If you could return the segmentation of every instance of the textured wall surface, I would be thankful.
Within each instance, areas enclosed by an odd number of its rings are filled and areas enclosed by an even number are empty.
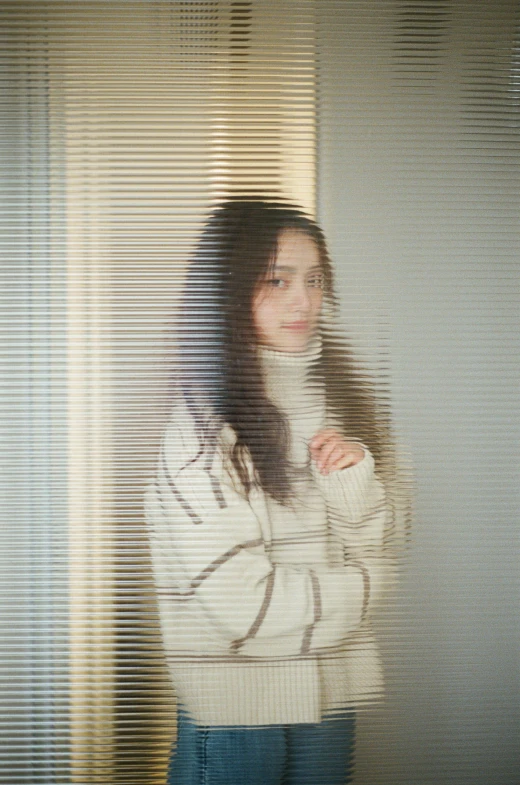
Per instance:
[[[345,324],[365,339],[366,350],[389,388],[398,434],[411,459],[415,477],[415,516],[399,620],[388,635],[392,665],[389,701],[382,715],[366,718],[359,755],[366,767],[366,782],[427,783],[514,783],[518,775],[518,444],[518,268],[519,157],[518,6],[515,2],[331,3],[320,5],[318,211],[331,243],[340,283]]]

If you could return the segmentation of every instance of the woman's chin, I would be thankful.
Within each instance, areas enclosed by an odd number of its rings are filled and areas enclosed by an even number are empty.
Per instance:
[[[310,335],[302,336],[289,336],[285,338],[285,340],[279,342],[278,347],[278,351],[281,351],[289,353],[297,353],[306,351],[310,340]]]
[[[259,341],[260,345],[278,352],[291,353],[300,353],[306,351],[315,332],[307,331],[293,331],[285,330],[280,334],[268,336],[263,336]]]

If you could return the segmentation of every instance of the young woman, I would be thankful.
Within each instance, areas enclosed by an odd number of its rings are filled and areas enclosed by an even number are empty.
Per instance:
[[[354,707],[381,694],[381,673],[368,618],[392,572],[386,545],[393,523],[384,486],[392,471],[392,454],[385,420],[377,411],[371,389],[334,333],[332,274],[323,233],[303,212],[286,204],[251,198],[230,200],[211,215],[189,270],[178,339],[179,359],[171,418],[162,443],[155,483],[148,489],[146,505],[165,652],[179,702],[178,732],[169,771],[169,783],[225,785],[342,785],[349,781],[353,757]]]

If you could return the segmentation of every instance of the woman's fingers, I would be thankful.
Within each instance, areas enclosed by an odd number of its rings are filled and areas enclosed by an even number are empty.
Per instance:
[[[355,465],[360,462],[364,456],[364,451],[362,450],[351,450],[341,451],[341,453],[335,461],[334,459],[334,455],[331,456],[327,464],[327,473],[329,473]]]
[[[355,465],[363,459],[364,455],[364,450],[362,446],[354,442],[347,442],[335,429],[324,429],[317,434],[310,442],[311,457],[315,460],[320,473],[326,475],[332,472]]]
[[[324,429],[317,434],[310,442],[310,448],[311,456],[316,462],[323,461],[328,453],[341,438],[340,434],[336,431],[332,429]]]
[[[341,439],[341,435],[334,429],[330,428],[328,429],[324,429],[318,432],[312,439],[310,443],[311,450],[319,450],[323,445],[327,441],[332,438],[336,438]]]
[[[343,447],[341,444],[337,444],[329,453],[326,458],[319,467],[321,472],[326,475],[335,470],[336,469],[345,468],[349,464],[345,464],[345,452]]]
[[[322,473],[328,473],[329,469],[329,465],[341,459],[343,452],[341,442],[337,439],[332,438],[325,442],[319,450],[316,460],[318,468]]]

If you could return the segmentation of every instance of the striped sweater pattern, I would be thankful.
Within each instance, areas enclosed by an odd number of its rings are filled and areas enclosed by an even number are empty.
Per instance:
[[[289,456],[294,473],[294,499],[290,505],[281,505],[255,487],[246,498],[230,465],[229,452],[235,437],[231,428],[216,421],[207,407],[184,394],[176,398],[161,447],[156,476],[146,493],[145,506],[164,648],[167,662],[179,700],[198,723],[211,726],[252,725],[319,721],[329,712],[376,698],[381,693],[382,681],[377,649],[369,627],[370,611],[381,599],[390,573],[382,542],[389,517],[384,489],[375,472],[374,461],[367,448],[363,460],[355,466],[322,476],[309,459],[308,441],[327,423],[323,392],[308,383],[308,369],[316,354],[317,348],[303,354],[288,354],[261,349],[267,394],[288,418],[291,439]]]

